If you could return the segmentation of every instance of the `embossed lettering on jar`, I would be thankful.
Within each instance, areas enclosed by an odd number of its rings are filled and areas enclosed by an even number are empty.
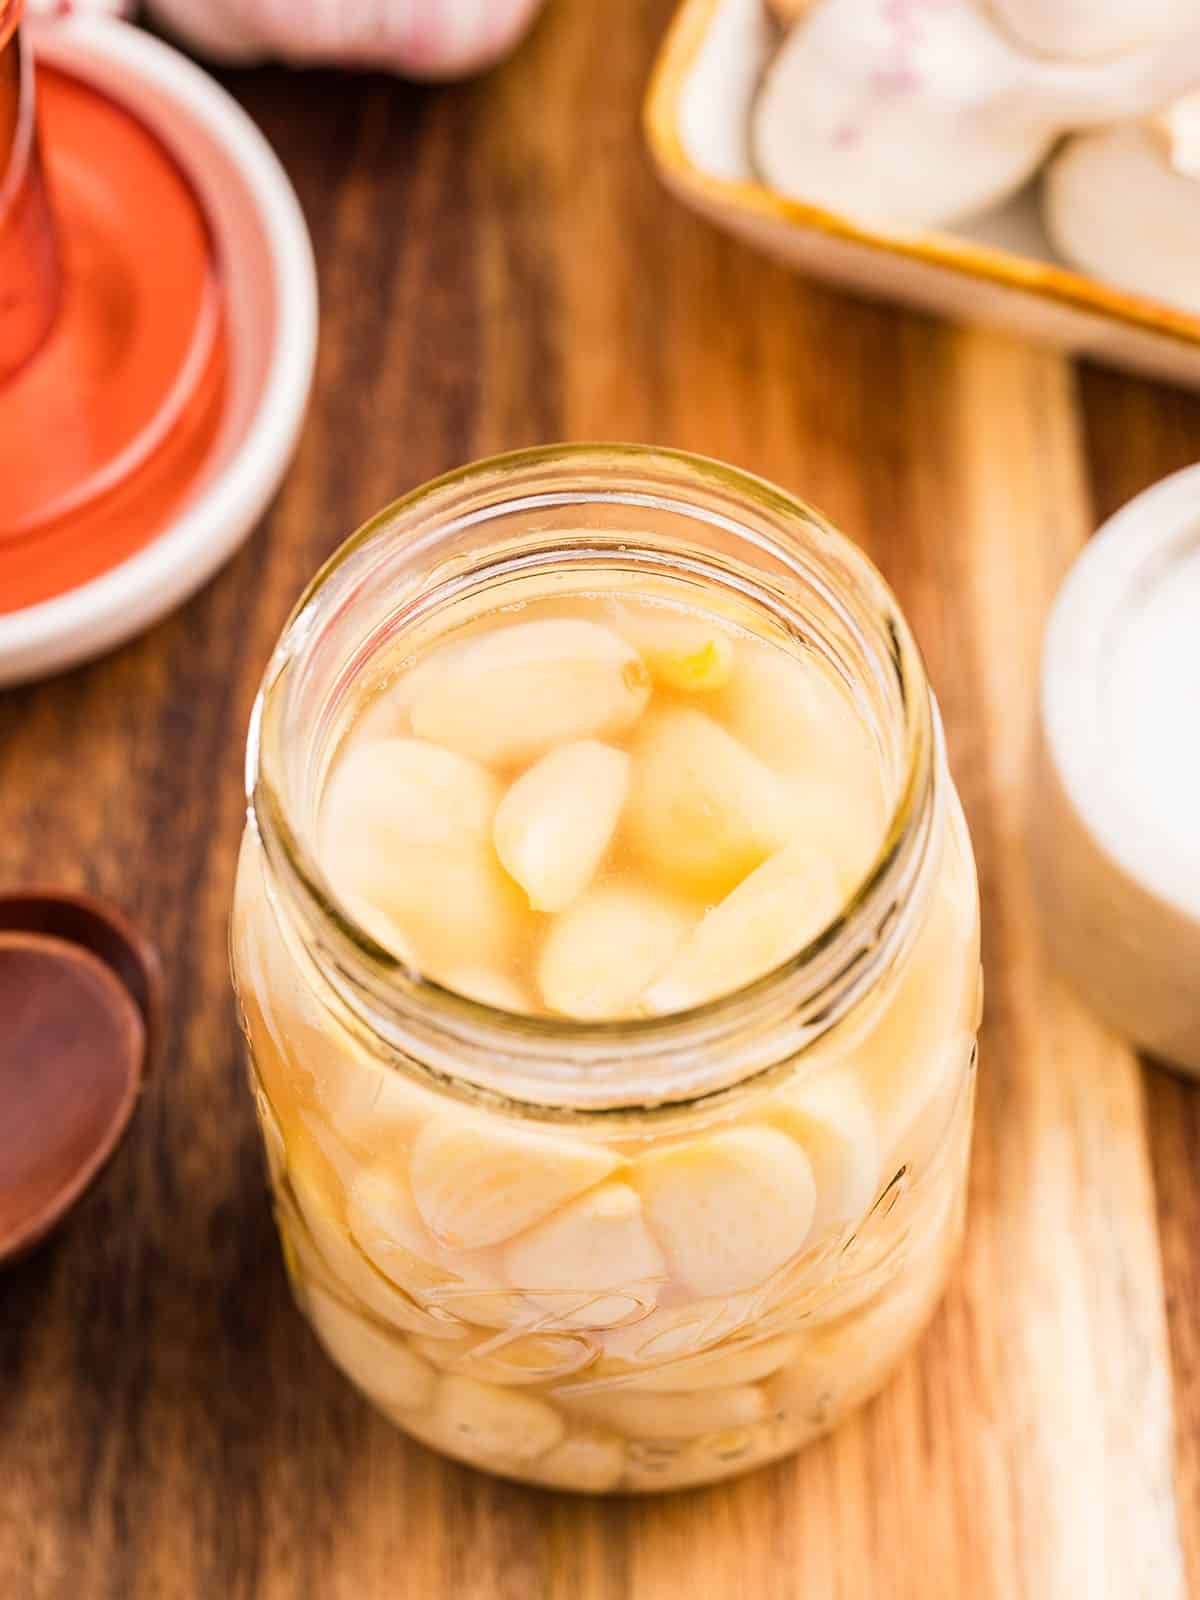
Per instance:
[[[825,1431],[880,1387],[933,1313],[962,1229],[980,993],[977,892],[971,851],[919,656],[889,591],[861,554],[798,501],[718,463],[628,447],[564,447],[485,462],[422,489],[368,524],[320,574],[287,626],[259,694],[247,761],[250,805],[233,918],[233,961],[280,1232],[297,1299],[330,1357],[382,1411],[425,1444],[497,1473],[578,1491],[658,1490],[708,1482],[780,1456]]]

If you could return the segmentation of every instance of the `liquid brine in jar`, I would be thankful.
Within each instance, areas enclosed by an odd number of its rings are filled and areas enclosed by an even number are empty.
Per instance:
[[[250,739],[250,820],[238,872],[233,962],[285,1256],[299,1302],[332,1360],[388,1415],[425,1444],[494,1472],[574,1490],[653,1490],[703,1483],[777,1457],[824,1431],[880,1386],[933,1312],[961,1231],[979,1003],[978,912],[973,860],[920,661],[888,591],[861,555],[798,503],[725,467],[663,453],[596,446],[500,458],[430,486],[370,524],[320,576],[294,615],[268,672]]]

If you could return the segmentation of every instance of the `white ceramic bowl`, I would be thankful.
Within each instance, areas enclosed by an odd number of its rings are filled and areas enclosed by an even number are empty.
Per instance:
[[[1200,386],[1200,317],[1100,282],[1057,262],[1039,220],[1035,188],[1029,187],[1010,205],[963,232],[897,236],[874,232],[842,215],[787,198],[755,178],[747,148],[751,103],[772,42],[763,0],[683,0],[657,62],[645,108],[645,127],[652,155],[665,182],[681,200],[731,232],[807,273],[876,298],[887,298],[968,321],[989,324],[1102,361],[1192,386]]]
[[[225,412],[214,446],[190,499],[169,527],[149,544],[101,576],[52,600],[0,616],[0,686],[34,678],[97,655],[141,631],[183,601],[215,573],[253,530],[278,486],[297,443],[313,375],[318,321],[316,273],[307,229],[290,181],[262,134],[234,100],[198,67],[159,40],[114,18],[78,16],[29,22],[37,59],[81,77],[121,102],[154,131],[187,173],[207,212],[222,267],[230,371]]]

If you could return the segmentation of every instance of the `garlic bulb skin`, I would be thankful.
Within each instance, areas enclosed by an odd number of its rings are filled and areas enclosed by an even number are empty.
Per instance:
[[[1161,126],[1144,122],[1091,131],[1071,137],[1051,162],[1044,177],[1042,205],[1046,229],[1057,251],[1073,265],[1098,279],[1200,314],[1200,182],[1172,165],[1170,144]]]
[[[992,21],[967,0],[897,7],[892,0],[824,0],[791,31],[769,67],[752,113],[751,148],[758,173],[780,192],[892,231],[918,231],[977,215],[1006,198],[1026,181],[1047,154],[1055,132],[1054,120],[1038,96],[1022,95],[1036,77],[1036,68]]]
[[[544,0],[388,0],[382,4],[377,0],[149,0],[147,11],[182,40],[204,54],[220,60],[245,62],[274,56],[296,64],[329,63],[378,68],[417,78],[440,79],[466,75],[492,65],[516,46],[540,9]]]
[[[1194,0],[985,0],[997,19],[1023,48],[1044,56],[1082,60],[1100,60],[1116,57],[1168,39],[1182,30]]]

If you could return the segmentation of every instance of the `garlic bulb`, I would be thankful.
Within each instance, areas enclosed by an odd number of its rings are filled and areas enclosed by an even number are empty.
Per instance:
[[[200,52],[222,60],[244,62],[272,56],[296,63],[329,62],[386,69],[417,78],[450,78],[480,70],[498,60],[516,45],[541,7],[540,0],[368,0],[149,0],[149,13]]]
[[[1114,57],[1168,38],[1181,29],[1193,0],[987,0],[995,16],[1023,48],[1046,56],[1095,60]]]
[[[128,17],[135,8],[135,0],[27,0],[26,10],[33,15],[47,15],[58,17],[74,14],[98,14],[119,17]]]
[[[1195,312],[1200,312],[1200,182],[1173,163],[1171,146],[1164,125],[1144,122],[1083,133],[1069,140],[1051,162],[1044,179],[1042,206],[1047,231],[1057,251],[1075,266],[1102,280]]]
[[[914,231],[968,220],[1004,200],[1030,177],[1062,132],[1144,116],[1200,84],[1200,12],[1189,5],[1179,27],[1111,60],[1080,61],[1036,53],[1001,25],[982,0],[823,0],[791,31],[767,72],[752,113],[751,150],[761,176],[782,192],[894,231]]]

